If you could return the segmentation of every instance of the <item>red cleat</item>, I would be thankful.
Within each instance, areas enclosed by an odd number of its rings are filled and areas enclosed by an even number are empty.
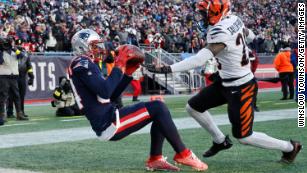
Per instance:
[[[176,154],[174,158],[175,163],[181,165],[185,165],[193,168],[194,170],[199,171],[204,171],[208,169],[208,165],[200,160],[191,150],[190,153],[185,157],[184,157],[181,155],[180,154]]]
[[[180,171],[180,168],[177,167],[171,164],[166,161],[166,157],[162,157],[161,158],[154,160],[150,160],[149,158],[146,162],[146,170],[151,171]]]

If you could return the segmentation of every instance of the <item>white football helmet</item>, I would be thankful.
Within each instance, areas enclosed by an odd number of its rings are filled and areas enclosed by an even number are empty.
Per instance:
[[[97,54],[100,54],[105,52],[105,48],[104,43],[101,37],[94,31],[90,29],[83,29],[74,34],[74,35],[72,38],[71,42],[74,53],[74,54],[79,55],[92,55],[97,56]]]

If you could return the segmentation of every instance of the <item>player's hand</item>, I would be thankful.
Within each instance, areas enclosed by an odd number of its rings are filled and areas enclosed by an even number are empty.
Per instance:
[[[28,81],[28,85],[32,86],[34,81],[33,77],[32,79],[31,77]]]
[[[140,66],[140,64],[136,64],[138,65],[127,65],[125,69],[125,72],[124,72],[126,75],[131,76]]]
[[[122,45],[118,47],[116,51],[115,66],[119,67],[121,69],[125,69],[135,66],[139,66],[144,61],[145,57],[144,53],[137,47],[132,45]]]
[[[159,73],[161,74],[172,73],[172,71],[170,67],[171,66],[167,66],[157,67],[153,65],[144,65],[145,68],[149,71],[153,73]]]

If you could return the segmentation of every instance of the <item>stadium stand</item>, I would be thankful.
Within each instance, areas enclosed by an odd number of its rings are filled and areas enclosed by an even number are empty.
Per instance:
[[[158,33],[162,34],[161,46],[169,52],[178,53],[187,52],[192,53],[196,52],[205,45],[205,41],[202,33],[198,32],[197,27],[193,21],[193,4],[195,0],[175,0],[177,1],[163,0],[158,1],[154,0],[109,0],[101,1],[79,0],[75,1],[69,0],[65,1],[47,0],[28,0],[6,1],[1,0],[0,3],[0,35],[9,35],[21,40],[26,49],[33,52],[56,51],[71,51],[70,39],[75,31],[84,28],[88,27],[93,29],[103,36],[109,46],[114,46],[120,43],[130,43],[134,44],[143,43],[150,43]],[[252,29],[258,36],[253,47],[259,52],[277,52],[285,43],[289,44],[296,40],[295,35],[296,22],[295,9],[297,2],[290,0],[232,0],[233,7],[232,11],[242,17],[247,26]]]

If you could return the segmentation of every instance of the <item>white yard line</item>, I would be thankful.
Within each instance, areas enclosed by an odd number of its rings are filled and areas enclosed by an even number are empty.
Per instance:
[[[24,170],[13,169],[1,168],[0,166],[0,173],[42,173],[40,172],[36,172]]]
[[[12,124],[4,125],[3,127],[17,126],[22,126],[29,125],[38,124],[36,123],[32,122],[34,123],[26,123]]]
[[[77,118],[73,119],[69,119],[59,120],[62,122],[71,122],[75,121],[86,120],[86,118]]]
[[[65,142],[77,141],[89,139],[95,139],[96,137],[94,133],[90,127],[85,127],[81,128],[74,128],[54,130],[35,132],[22,133],[12,134],[0,135],[0,148],[12,148],[16,147],[27,146]],[[287,110],[270,111],[260,112],[256,112],[255,119],[256,122],[265,121],[276,120],[297,118],[297,109],[285,109]],[[185,118],[181,118],[173,119],[178,129],[185,129],[200,128],[199,124],[189,117]],[[213,116],[215,121],[218,125],[224,125],[229,124],[228,116],[226,114],[222,115]],[[150,132],[150,126],[147,126],[134,134],[142,134]]]

